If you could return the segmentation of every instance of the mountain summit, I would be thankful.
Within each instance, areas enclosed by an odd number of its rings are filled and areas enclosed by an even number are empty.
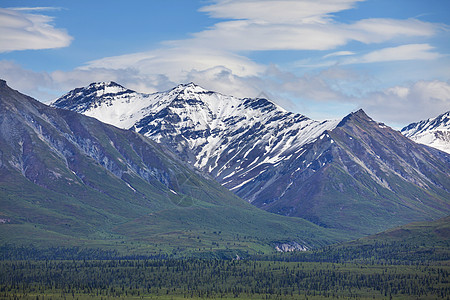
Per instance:
[[[323,131],[334,128],[339,121],[318,122],[301,115],[288,112],[269,100],[262,98],[251,99],[247,98],[242,99],[208,91],[192,83],[179,85],[170,91],[148,95],[129,91],[120,95],[102,94],[104,83],[94,83],[85,88],[75,89],[54,102],[53,106],[77,111],[122,128],[131,129],[168,145],[173,149],[185,160],[202,170],[210,173],[221,181],[229,177],[240,178],[225,185],[229,188],[234,188],[243,182],[251,179],[247,171],[249,166],[256,171],[261,171],[266,167],[280,162],[296,151],[304,144],[319,136]],[[91,89],[99,85],[99,93]]]
[[[450,153],[450,111],[436,117],[411,124],[403,128],[401,131],[405,136],[419,143],[427,145],[438,149],[445,152]]]
[[[415,143],[387,126],[374,121],[361,110],[347,116],[341,120],[320,122],[312,120],[303,115],[287,112],[269,100],[262,98],[238,98],[208,91],[191,83],[186,85],[180,85],[169,91],[147,95],[133,92],[115,97],[101,96],[88,99],[77,97],[81,107],[87,101],[100,104],[91,106],[84,113],[120,127],[137,131],[171,148],[186,162],[213,176],[216,180],[242,198],[263,209],[280,214],[305,218],[323,226],[345,229],[361,234],[372,233],[413,221],[428,220],[444,216],[450,212],[450,159],[445,153],[434,151]],[[74,99],[69,93],[52,104],[57,107],[68,108]]]

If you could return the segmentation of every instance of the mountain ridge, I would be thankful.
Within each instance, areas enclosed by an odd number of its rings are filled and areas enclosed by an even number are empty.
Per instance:
[[[450,160],[447,154],[415,143],[389,127],[373,120],[362,110],[349,114],[341,120],[317,122],[300,114],[296,114],[280,109],[267,99],[241,99],[208,91],[194,85],[180,85],[170,91],[126,99],[114,99],[121,105],[96,108],[84,113],[107,118],[120,108],[124,108],[123,117],[112,121],[119,126],[130,125],[130,128],[170,147],[185,161],[214,177],[220,183],[242,198],[265,210],[279,214],[304,218],[322,226],[342,229],[361,234],[368,234],[414,221],[429,220],[445,216],[450,210]],[[52,104],[63,108],[68,98],[64,96]],[[120,103],[132,103],[125,107]]]
[[[308,248],[316,247],[347,238],[345,233],[327,230],[304,220],[282,217],[259,210],[231,193],[220,185],[179,160],[171,151],[133,131],[120,129],[75,112],[49,107],[31,98],[11,89],[2,81],[0,87],[0,220],[0,240],[4,243],[11,243],[19,245],[35,244],[39,246],[73,246],[96,247],[145,254],[204,252],[235,256],[236,253],[273,251],[278,242],[296,242]]]
[[[445,152],[450,153],[450,111],[449,111],[436,117],[410,124],[401,129],[401,132],[407,137],[415,141],[416,142],[430,146]]]
[[[96,107],[82,113],[123,128],[132,129],[157,141],[170,145],[184,160],[193,162],[194,166],[211,174],[231,189],[236,188],[227,184],[223,180],[231,176],[241,178],[240,183],[251,179],[244,173],[249,165],[253,164],[261,169],[263,164],[274,164],[284,159],[303,144],[315,138],[323,131],[335,127],[338,121],[314,121],[302,115],[288,112],[269,100],[260,98],[255,99],[245,98],[241,99],[208,91],[192,83],[180,85],[166,92],[147,95],[141,94],[128,95],[126,99],[118,97],[112,101],[121,103],[115,108],[108,104],[113,102],[107,97],[91,102],[95,103],[100,102],[106,103],[100,109]],[[71,108],[66,103],[73,100],[70,92],[51,104],[57,107]],[[283,144],[284,148],[259,146],[261,138],[272,143]],[[233,160],[233,157],[247,158],[248,155],[252,157],[252,161]],[[227,164],[227,172],[219,166],[218,162]],[[242,138],[248,139],[244,145],[240,143]],[[119,116],[118,110],[127,112]],[[247,141],[252,135],[256,137],[251,141]],[[290,144],[296,149],[288,149]],[[88,94],[85,99],[91,99]],[[267,148],[271,152],[266,153]]]

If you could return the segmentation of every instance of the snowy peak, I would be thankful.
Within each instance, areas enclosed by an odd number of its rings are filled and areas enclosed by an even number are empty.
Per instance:
[[[286,111],[265,98],[239,98],[209,91],[189,82],[164,92],[147,95],[133,92],[115,95],[102,92],[104,87],[99,85],[100,92],[95,91],[96,85],[86,96],[93,95],[96,105],[91,105],[83,113],[119,127],[131,129],[167,146],[184,161],[210,175],[237,195],[263,209],[280,214],[307,218],[313,222],[331,227],[349,228],[358,232],[380,231],[391,225],[418,220],[425,215],[429,218],[443,215],[434,208],[440,207],[444,214],[449,212],[447,175],[450,171],[443,153],[416,144],[398,132],[373,120],[362,110],[351,113],[342,120],[317,122],[302,115]],[[63,101],[54,103],[80,103],[79,107],[66,107],[73,110],[82,109],[83,103],[92,101],[72,91]],[[366,222],[369,217],[380,216],[374,224]]]
[[[69,109],[81,113],[88,111],[101,105],[101,103],[106,102],[110,105],[112,101],[118,98],[131,97],[136,95],[137,93],[111,81],[112,82],[99,82],[93,83],[86,87],[78,88],[71,91],[51,103],[51,106],[61,108]]]
[[[189,83],[185,84],[180,84],[171,90],[174,93],[185,94],[185,95],[206,93],[210,92],[200,86],[192,82]]]
[[[116,94],[116,93],[128,90],[122,86],[113,81],[108,81],[110,82],[98,82],[90,84],[87,88],[89,90],[95,90],[103,94]]]
[[[76,89],[68,93],[60,98],[71,98],[75,96],[84,96],[84,97],[88,96],[100,98],[100,97],[109,96],[119,95],[125,93],[134,93],[134,91],[127,89],[120,85],[112,81],[108,82],[99,82],[93,83],[86,87]]]
[[[419,133],[421,133],[432,130],[437,130],[441,129],[448,130],[450,129],[450,111],[442,114],[435,118],[432,118],[415,123],[410,124],[402,129],[401,131],[405,136],[409,137]]]
[[[331,130],[337,125],[336,121],[317,122],[302,115],[288,112],[266,98],[239,98],[209,91],[191,82],[179,85],[169,91],[147,95],[133,92],[124,88],[116,94],[104,92],[108,84],[94,83],[85,88],[77,89],[65,95],[60,99],[54,102],[54,106],[75,110],[122,128],[135,130],[159,142],[166,143],[178,152],[182,158],[199,168],[212,174],[221,180],[239,176],[239,180],[234,182],[228,187],[232,188],[244,181],[250,180],[253,173],[245,173],[245,168],[249,166],[256,170],[277,164],[286,159],[303,145],[315,139],[326,130]],[[120,86],[113,85],[117,90]]]
[[[450,111],[442,114],[435,118],[431,118],[427,120],[423,120],[419,122],[410,124],[402,129],[401,132],[407,137],[419,143],[427,145],[438,149],[445,152],[450,153]]]

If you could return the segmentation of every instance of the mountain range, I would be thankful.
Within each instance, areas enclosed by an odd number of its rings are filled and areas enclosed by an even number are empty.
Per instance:
[[[233,256],[244,253],[271,252],[280,244],[293,244],[304,250],[347,239],[353,235],[318,226],[303,219],[280,216],[263,211],[236,196],[211,178],[183,162],[165,146],[157,143],[131,130],[123,130],[75,112],[50,107],[7,86],[5,80],[0,83],[0,241],[20,245],[34,244],[42,247],[57,246],[69,246],[95,247],[118,250],[127,255],[134,253],[157,254],[174,254],[187,251],[204,252]]]
[[[286,111],[268,99],[260,98],[237,98],[206,90],[192,83],[180,85],[166,92],[143,94],[125,88],[113,82],[100,82],[73,90],[53,102],[51,106],[72,110],[125,129],[138,132],[174,151],[183,161],[211,176],[238,196],[258,207],[277,214],[306,219],[323,227],[339,229],[358,235],[374,233],[414,221],[431,220],[448,215],[450,211],[450,157],[447,153],[418,144],[384,124],[374,121],[362,110],[352,113],[340,120],[318,122],[301,115]]]
[[[445,152],[450,153],[450,111],[449,111],[436,117],[410,124],[402,129],[400,130],[404,135],[418,143],[424,144],[438,149]]]

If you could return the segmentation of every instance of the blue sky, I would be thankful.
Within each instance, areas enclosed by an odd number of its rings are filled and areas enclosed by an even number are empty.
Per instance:
[[[450,109],[450,1],[444,0],[249,0],[175,0],[131,1],[3,0],[0,4],[0,77],[7,80],[9,85],[44,102],[51,100],[76,87],[83,86],[95,81],[115,81],[129,88],[142,92],[153,92],[167,90],[178,84],[192,81],[207,89],[242,97],[255,97],[263,93],[288,110],[301,113],[315,119],[340,118],[351,111],[362,108],[375,119],[398,128],[411,122],[436,116]]]

